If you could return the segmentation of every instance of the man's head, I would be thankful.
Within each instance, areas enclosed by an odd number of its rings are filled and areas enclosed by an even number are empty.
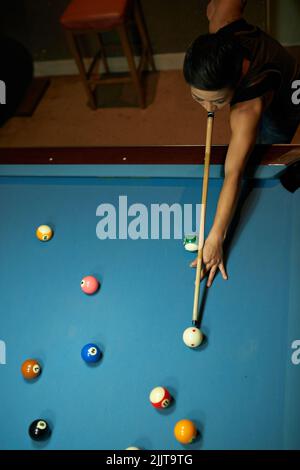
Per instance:
[[[215,111],[230,103],[234,93],[234,91],[242,76],[243,62],[244,56],[241,48],[237,42],[232,37],[222,34],[216,33],[199,36],[192,44],[187,51],[184,63],[184,75],[185,79],[190,86],[193,98],[197,101],[208,111]]]

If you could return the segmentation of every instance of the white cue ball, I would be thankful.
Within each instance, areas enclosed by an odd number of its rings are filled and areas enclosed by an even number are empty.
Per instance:
[[[191,348],[196,348],[201,345],[201,344],[203,340],[203,335],[200,329],[199,329],[195,327],[189,327],[184,331],[183,336],[183,340],[186,346],[190,347]]]
[[[129,447],[124,450],[141,450],[139,448],[135,447]]]

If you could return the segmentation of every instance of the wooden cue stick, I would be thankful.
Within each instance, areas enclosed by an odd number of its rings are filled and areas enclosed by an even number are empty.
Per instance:
[[[202,264],[203,258],[204,236],[206,209],[209,175],[210,162],[211,150],[214,113],[210,112],[208,114],[207,125],[206,142],[205,151],[204,172],[202,192],[202,202],[200,210],[200,221],[199,236],[198,253],[196,274],[196,278],[194,295],[193,318],[193,324],[197,324],[198,320],[198,311],[200,288],[200,283]]]

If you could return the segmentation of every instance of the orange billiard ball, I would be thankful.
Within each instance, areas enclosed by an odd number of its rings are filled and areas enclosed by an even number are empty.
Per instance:
[[[175,437],[180,443],[185,444],[189,444],[193,442],[197,435],[197,429],[195,425],[192,421],[187,419],[183,419],[183,420],[177,422],[174,429],[174,433]]]
[[[33,359],[27,359],[27,360],[23,362],[21,369],[22,374],[23,376],[26,380],[30,380],[34,379],[40,375],[41,371],[41,367],[37,360]]]

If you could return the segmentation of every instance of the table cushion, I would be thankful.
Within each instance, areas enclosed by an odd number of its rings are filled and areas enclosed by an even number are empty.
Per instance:
[[[64,12],[60,19],[60,21],[64,28],[71,29],[88,30],[92,29],[99,30],[104,30],[111,29],[123,23],[133,0],[72,0]]]

